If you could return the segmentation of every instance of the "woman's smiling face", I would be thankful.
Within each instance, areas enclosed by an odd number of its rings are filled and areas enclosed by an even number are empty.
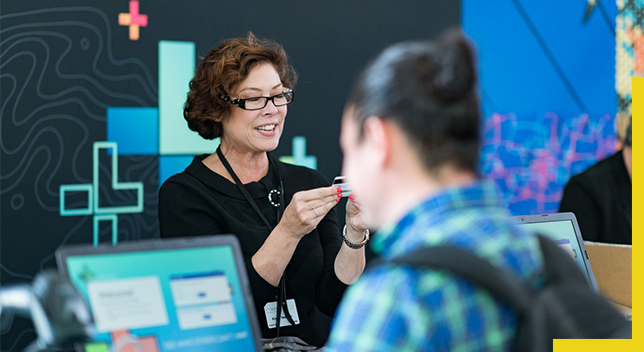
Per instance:
[[[222,141],[231,147],[241,151],[254,152],[268,152],[277,148],[283,130],[284,122],[287,112],[287,106],[276,107],[272,101],[268,101],[266,106],[262,109],[256,110],[245,110],[235,106],[231,110],[231,114],[229,118],[222,121],[223,128]],[[282,93],[283,87],[279,75],[272,64],[264,63],[258,65],[251,70],[245,80],[240,83],[230,97],[246,99],[257,97],[270,97]]]

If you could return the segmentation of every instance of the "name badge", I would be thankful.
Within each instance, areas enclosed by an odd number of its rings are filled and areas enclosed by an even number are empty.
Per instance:
[[[264,307],[267,324],[269,328],[276,328],[277,302],[268,302]],[[294,299],[288,299],[286,302],[290,314],[296,326],[300,323],[299,317]],[[281,312],[281,316],[280,327],[291,326],[290,322],[287,319],[283,308]]]

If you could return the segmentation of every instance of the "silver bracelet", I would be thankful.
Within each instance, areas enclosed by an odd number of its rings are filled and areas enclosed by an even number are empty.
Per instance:
[[[369,236],[370,234],[369,229],[365,229],[365,238],[362,242],[358,243],[354,243],[350,241],[347,237],[346,233],[347,229],[347,226],[345,225],[342,232],[342,235],[344,243],[350,248],[355,249],[359,249],[363,247],[369,240]]]

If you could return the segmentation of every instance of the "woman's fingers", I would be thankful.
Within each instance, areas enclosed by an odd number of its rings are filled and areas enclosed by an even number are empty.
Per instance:
[[[341,195],[341,190],[337,187],[332,186],[328,187],[324,187],[311,190],[307,191],[302,191],[308,196],[310,201],[321,200],[326,204],[326,201],[339,199]]]
[[[333,201],[337,202],[337,201],[341,196],[341,192],[338,191],[337,187],[330,186],[332,187],[324,187],[311,190],[297,192],[294,196],[293,200],[307,204],[316,206],[320,206],[329,202]]]
[[[315,207],[315,209],[319,209],[317,208],[323,209],[324,215],[318,210],[317,212],[320,216],[324,216],[338,203],[341,198],[341,191],[337,191],[337,187],[328,187],[324,191],[323,196],[318,199],[311,202]]]
[[[297,235],[302,236],[312,231],[327,214],[339,201],[341,194],[336,187],[323,187],[310,190],[302,191],[295,193],[282,218],[286,227],[293,233]]]
[[[323,206],[325,209],[325,214],[327,213],[334,207],[338,204],[340,197],[339,197],[335,196],[337,197],[331,199],[325,203],[324,202]]]
[[[324,187],[311,190],[303,191],[296,193],[292,199],[298,213],[303,214],[302,219],[312,219],[324,217],[337,203],[341,196],[341,194],[336,187],[330,186],[332,187]]]

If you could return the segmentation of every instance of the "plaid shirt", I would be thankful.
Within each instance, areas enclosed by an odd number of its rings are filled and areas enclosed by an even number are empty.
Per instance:
[[[347,292],[338,311],[326,351],[509,351],[516,331],[516,315],[512,309],[493,298],[487,291],[475,287],[465,280],[443,272],[386,264],[367,270]],[[477,182],[462,188],[449,188],[419,204],[397,223],[383,227],[373,239],[373,250],[386,260],[402,255],[420,247],[447,244],[465,248],[488,260],[494,265],[524,280],[534,286],[540,285],[542,259],[536,237],[522,231],[509,220],[509,214],[498,197],[493,184],[486,182]]]

